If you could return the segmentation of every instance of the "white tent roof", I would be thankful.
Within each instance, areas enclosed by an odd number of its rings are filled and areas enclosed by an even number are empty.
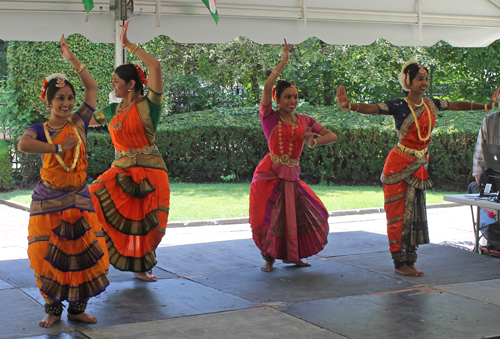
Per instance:
[[[133,0],[133,11],[128,11],[132,22],[129,31],[130,40],[136,42],[146,42],[159,35],[166,35],[179,42],[190,43],[218,43],[230,41],[237,36],[243,35],[259,43],[282,43],[284,37],[291,43],[298,43],[313,35],[330,44],[349,44],[362,45],[369,44],[382,37],[396,45],[429,46],[442,39],[455,46],[470,47],[486,46],[500,38],[500,0],[216,0],[220,19],[218,26],[201,0],[187,0],[165,1],[158,0],[144,1]],[[0,40],[58,41],[62,33],[67,35],[79,33],[96,42],[115,42],[115,0],[94,0],[95,8],[90,12],[89,21],[85,22],[86,14],[81,0],[55,0],[51,1],[37,0],[0,0]]]

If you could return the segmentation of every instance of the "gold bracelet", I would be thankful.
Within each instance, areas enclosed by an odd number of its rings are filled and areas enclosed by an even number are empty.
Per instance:
[[[281,73],[277,72],[274,68],[272,71],[272,73],[273,73],[277,75],[279,78],[281,75]]]
[[[314,145],[312,146],[308,144],[308,147],[312,149],[316,147],[317,145],[317,140],[315,139],[313,139],[314,143]]]
[[[125,46],[126,50],[127,48],[131,54],[135,55],[136,52],[139,47],[138,45],[132,44],[129,40]]]
[[[58,144],[58,150],[57,154],[62,154],[63,152],[62,144]]]
[[[484,109],[485,109],[485,113],[488,114],[489,114],[488,104],[485,104]]]
[[[470,109],[472,112],[473,108],[473,102],[471,102],[471,107]]]
[[[360,104],[358,102],[357,104],[357,109],[353,112],[358,112],[359,108],[360,108]]]
[[[340,107],[343,112],[349,112],[351,109],[351,103],[349,103],[348,108],[349,109],[345,110],[344,109],[341,105]]]
[[[85,68],[85,66],[81,61],[80,64],[78,67],[73,67],[73,70],[78,74],[80,74]]]

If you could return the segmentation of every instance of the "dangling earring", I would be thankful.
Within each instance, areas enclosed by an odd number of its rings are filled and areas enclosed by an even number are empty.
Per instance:
[[[132,92],[132,89],[128,89],[128,92]]]
[[[280,104],[277,104],[276,109],[276,111],[279,111],[281,107]]]
[[[410,82],[410,76],[408,71],[406,74],[406,82],[407,88],[410,88],[411,83]]]

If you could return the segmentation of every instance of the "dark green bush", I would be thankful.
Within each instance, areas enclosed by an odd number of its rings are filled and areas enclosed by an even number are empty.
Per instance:
[[[4,140],[0,140],[0,190],[6,190],[11,189],[14,185],[13,172],[10,159],[11,149],[10,143]]]
[[[250,181],[256,167],[268,150],[256,109],[241,109],[211,110],[176,115],[163,119],[157,134],[157,145],[163,154],[171,178],[185,182],[219,182],[235,177],[235,181]],[[349,185],[380,185],[379,179],[387,155],[398,140],[392,117],[363,115],[354,113],[346,113],[327,107],[303,107],[298,109],[299,113],[307,114],[338,135],[339,141],[333,144],[312,149],[305,147],[300,163],[302,170],[301,178],[309,183],[327,183]],[[469,113],[441,112],[429,146],[430,156],[429,172],[436,188],[449,188],[464,189],[471,180],[472,158],[478,132],[484,113]],[[88,135],[88,175],[92,180],[109,168],[114,156],[112,144],[108,133],[91,131]],[[39,156],[21,155],[24,179],[38,178],[39,160]]]

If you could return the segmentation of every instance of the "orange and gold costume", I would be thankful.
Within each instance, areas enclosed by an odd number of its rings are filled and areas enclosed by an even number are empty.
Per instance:
[[[116,158],[110,169],[97,178],[90,188],[94,205],[105,234],[111,264],[120,271],[147,272],[157,264],[155,251],[165,233],[168,219],[170,200],[170,191],[166,166],[154,142],[161,111],[162,96],[149,89],[145,97],[140,96],[128,110],[121,112],[117,111],[117,103],[112,104],[94,113],[94,119],[102,124],[108,124],[115,151]]]
[[[425,190],[433,186],[427,171],[428,159],[427,146],[431,140],[430,133],[434,127],[438,111],[448,109],[448,101],[425,98],[422,104],[414,110],[420,130],[420,138],[414,116],[405,100],[394,100],[377,104],[381,114],[394,115],[399,142],[390,152],[386,160],[381,179],[383,186],[385,202],[384,206],[387,220],[387,228],[390,250],[393,255],[395,262],[406,262],[406,252],[414,252],[420,244],[429,243],[425,199]],[[408,258],[408,263],[412,264],[416,259],[416,254],[412,254],[412,258]]]
[[[88,299],[101,293],[109,284],[107,277],[109,263],[108,252],[100,223],[94,211],[86,181],[86,171],[87,165],[85,144],[88,123],[94,111],[84,103],[77,112],[72,114],[63,129],[51,131],[42,125],[31,125],[23,135],[42,141],[47,141],[47,134],[54,144],[60,144],[67,138],[68,134],[76,130],[82,142],[79,147],[75,147],[60,155],[66,166],[70,167],[77,156],[76,166],[67,172],[58,161],[55,154],[42,154],[43,166],[40,172],[41,180],[33,192],[29,222],[28,249],[30,265],[34,270],[39,289],[48,304],[65,300],[71,303],[85,303]]]

